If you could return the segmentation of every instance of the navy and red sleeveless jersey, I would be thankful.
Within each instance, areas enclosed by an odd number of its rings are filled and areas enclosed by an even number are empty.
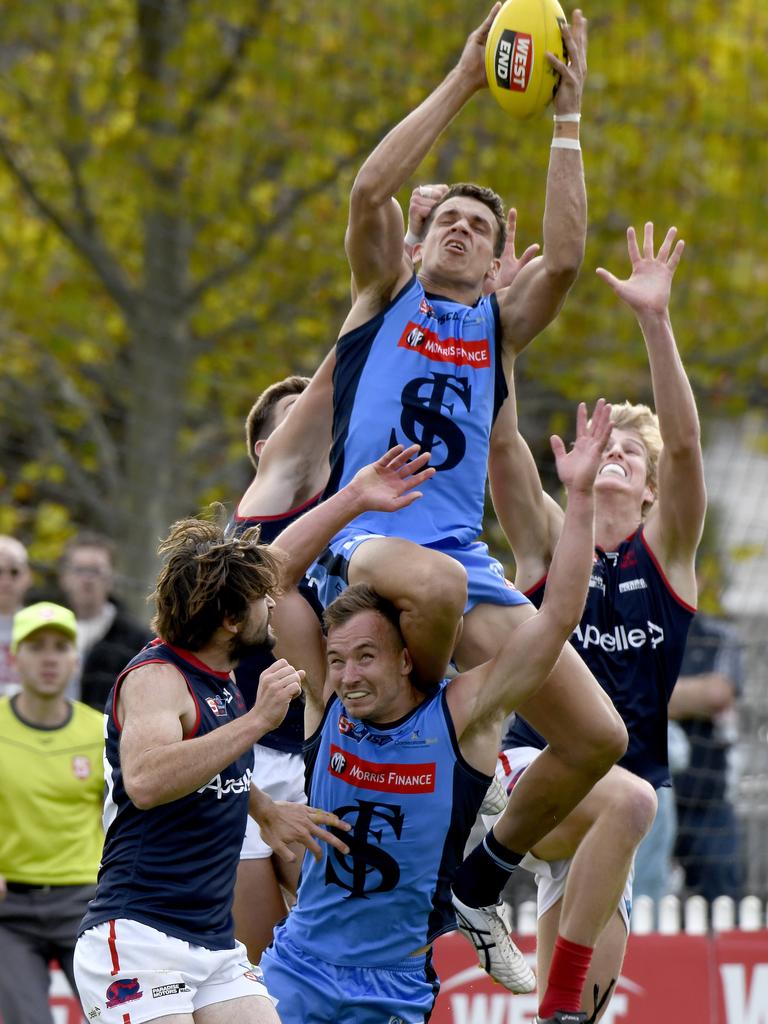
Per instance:
[[[274,730],[264,735],[259,742],[262,746],[288,753],[301,754],[304,741],[304,701],[301,696],[291,702],[283,722]],[[240,516],[236,511],[227,529],[237,535],[254,526],[261,526],[260,541],[269,545],[279,537],[280,533],[303,514],[318,504],[320,494],[298,507],[282,515],[258,517]],[[248,707],[252,707],[255,702],[260,674],[277,660],[272,652],[265,648],[252,652],[240,662],[235,671],[236,680]],[[299,586],[299,591],[309,602],[318,616],[323,614],[310,589]]]
[[[613,702],[627,727],[630,746],[619,764],[650,782],[655,787],[669,784],[667,741],[667,705],[680,670],[689,626],[696,611],[674,593],[646,540],[642,528],[623,541],[615,552],[596,549],[584,614],[570,641]],[[503,747],[526,746],[545,747],[545,739],[518,715],[502,741]],[[546,579],[542,580],[526,594],[535,606],[541,606]]]
[[[80,932],[113,919],[132,919],[195,945],[211,949],[230,949],[235,945],[231,910],[235,877],[246,824],[253,759],[252,748],[193,793],[148,810],[138,810],[126,793],[121,769],[119,748],[121,728],[116,715],[118,691],[127,675],[136,668],[153,663],[172,664],[182,675],[198,709],[195,727],[185,740],[205,735],[246,713],[244,701],[230,674],[212,671],[190,653],[155,640],[131,660],[118,678],[108,700],[106,721],[104,830],[105,840],[96,894],[80,926]]]

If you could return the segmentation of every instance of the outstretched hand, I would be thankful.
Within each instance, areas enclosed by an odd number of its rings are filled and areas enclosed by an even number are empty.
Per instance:
[[[510,208],[507,215],[507,234],[504,249],[500,258],[500,265],[496,278],[486,277],[482,286],[485,295],[509,286],[515,279],[522,268],[538,255],[540,248],[539,243],[533,243],[526,248],[518,259],[515,253],[515,244],[517,213],[516,208]]]
[[[668,311],[673,276],[682,256],[685,244],[683,240],[675,241],[677,234],[676,226],[669,228],[656,256],[654,256],[654,226],[652,222],[646,222],[644,230],[643,250],[641,254],[633,226],[627,229],[628,250],[632,271],[629,279],[621,280],[602,267],[597,268],[596,273],[612,287],[616,293],[637,314],[662,314]]]
[[[330,812],[314,808],[304,804],[281,801],[275,801],[268,804],[257,819],[264,840],[279,857],[290,862],[295,861],[295,855],[290,848],[290,843],[298,843],[305,847],[318,861],[322,858],[322,850],[318,841],[324,842],[345,854],[349,853],[349,849],[342,839],[322,827],[323,825],[344,831],[350,830],[350,825]]]
[[[485,46],[493,21],[501,6],[501,2],[496,2],[484,20],[469,36],[466,42],[457,66],[458,70],[473,86],[475,90],[487,87],[487,80],[485,66]]]
[[[569,494],[575,492],[589,493],[592,489],[603,452],[610,436],[611,428],[611,405],[601,398],[597,401],[592,418],[588,420],[586,403],[580,403],[577,412],[576,440],[569,452],[560,436],[554,435],[549,439],[555,458],[558,475]]]
[[[361,505],[364,510],[394,512],[406,507],[422,496],[422,492],[414,489],[435,475],[436,469],[427,466],[431,453],[427,452],[419,454],[420,446],[415,444],[406,449],[401,445],[394,446],[375,462],[360,469],[349,485],[356,487]]]
[[[587,20],[577,8],[573,13],[572,26],[560,25],[566,52],[566,64],[549,51],[546,55],[547,59],[560,76],[560,82],[554,97],[554,109],[556,114],[580,113],[583,88],[587,73]]]

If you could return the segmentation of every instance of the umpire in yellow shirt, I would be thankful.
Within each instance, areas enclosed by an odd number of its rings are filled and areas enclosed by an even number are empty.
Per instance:
[[[75,615],[68,609],[45,601],[20,610],[14,618],[11,647],[20,676],[21,691],[12,697],[0,697],[0,1013],[4,1024],[53,1024],[48,1002],[50,959],[57,959],[73,987],[72,960],[79,922],[94,893],[103,840],[101,814],[103,799],[103,716],[87,706],[63,697],[77,662]]]

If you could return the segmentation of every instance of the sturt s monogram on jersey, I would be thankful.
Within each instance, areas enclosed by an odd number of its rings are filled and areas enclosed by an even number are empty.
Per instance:
[[[418,443],[423,451],[431,451],[430,466],[439,471],[452,469],[462,461],[466,451],[466,439],[463,432],[452,418],[456,402],[461,402],[467,411],[471,411],[472,389],[469,379],[449,374],[433,373],[428,376],[414,378],[405,385],[401,394],[402,411],[399,425],[407,440],[402,443],[396,426],[391,429],[389,445]]]
[[[392,891],[398,884],[400,877],[400,869],[396,859],[380,847],[385,829],[391,830],[397,840],[401,838],[404,821],[404,816],[399,805],[361,800],[356,800],[355,804],[335,808],[334,813],[343,820],[353,822],[352,831],[345,833],[338,833],[349,848],[348,855],[330,847],[325,873],[325,885],[336,885],[348,892],[347,898],[367,898],[370,894]]]

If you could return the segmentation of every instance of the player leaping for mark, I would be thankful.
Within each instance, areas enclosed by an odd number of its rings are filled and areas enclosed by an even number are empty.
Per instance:
[[[344,484],[377,446],[406,438],[430,448],[436,474],[420,507],[391,517],[363,516],[338,536],[310,572],[326,605],[349,583],[366,582],[401,608],[401,626],[420,677],[433,682],[440,678],[455,645],[455,608],[448,606],[458,561],[467,573],[469,597],[455,659],[461,669],[473,668],[493,657],[514,629],[535,613],[528,601],[504,578],[503,568],[477,540],[482,524],[488,449],[494,419],[507,394],[502,356],[514,357],[557,315],[581,265],[586,231],[586,202],[581,152],[574,148],[552,148],[548,174],[542,255],[530,260],[507,288],[484,298],[485,285],[497,278],[507,230],[502,203],[495,193],[476,185],[453,185],[433,207],[422,240],[412,248],[418,276],[404,247],[403,216],[394,198],[456,114],[486,83],[483,51],[496,7],[469,37],[457,64],[430,95],[383,139],[360,169],[351,192],[346,247],[358,293],[336,348],[331,489]],[[626,748],[626,731],[619,716],[576,653],[567,646],[548,679],[519,685],[514,702],[547,738],[548,748],[526,774],[512,797],[515,827],[508,849],[496,851],[512,866],[584,797]],[[554,102],[557,116],[578,114],[586,68],[586,22],[577,10],[572,29],[564,28],[571,63],[557,67],[563,79]],[[555,124],[555,134],[577,139],[579,124],[573,117]],[[445,610],[437,630],[419,628],[425,614],[435,621],[435,609]],[[495,966],[496,978],[504,978],[504,962]]]

